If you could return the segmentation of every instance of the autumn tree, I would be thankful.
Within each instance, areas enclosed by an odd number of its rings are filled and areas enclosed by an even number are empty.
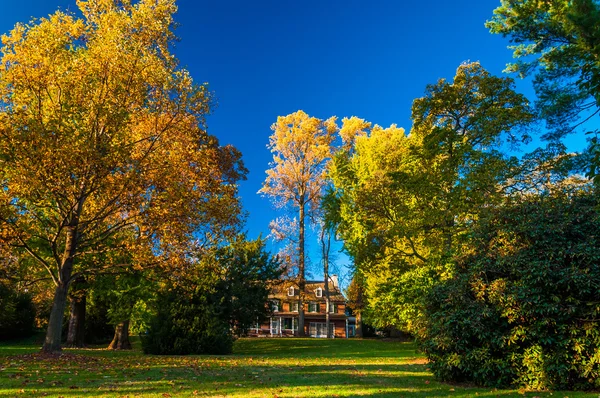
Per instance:
[[[266,171],[267,177],[260,192],[273,198],[276,205],[281,208],[288,206],[295,208],[298,212],[298,222],[299,226],[298,237],[298,283],[300,292],[299,301],[299,335],[304,336],[304,320],[303,297],[305,285],[305,224],[308,211],[318,208],[325,180],[325,165],[331,154],[331,144],[334,139],[334,134],[337,130],[334,117],[324,120],[311,117],[301,110],[286,116],[279,116],[271,128],[273,130],[268,147],[274,155],[271,168]]]
[[[206,86],[195,84],[187,71],[179,66],[169,47],[175,38],[173,31],[174,0],[141,0],[137,2],[109,0],[79,0],[81,17],[60,11],[28,24],[17,24],[11,32],[3,36],[0,82],[0,224],[2,233],[22,255],[29,255],[51,276],[55,286],[54,300],[43,350],[60,351],[60,337],[69,283],[79,277],[107,271],[118,272],[133,264],[140,268],[150,264],[174,267],[185,264],[187,245],[193,239],[199,246],[209,244],[236,230],[240,215],[236,183],[245,173],[238,150],[230,146],[220,146],[217,140],[206,133],[205,118],[210,109],[211,97]],[[127,264],[101,261],[103,253],[127,253],[133,259]]]

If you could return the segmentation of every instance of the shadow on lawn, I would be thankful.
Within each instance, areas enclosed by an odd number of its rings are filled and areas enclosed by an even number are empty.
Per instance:
[[[130,374],[125,378],[117,379],[118,375],[111,375],[110,379],[90,380],[81,380],[74,376],[81,374],[85,377],[92,377],[74,366],[61,369],[75,377],[70,377],[68,382],[51,382],[43,386],[35,382],[31,385],[23,387],[23,392],[35,395],[67,396],[130,395],[161,394],[165,396],[198,395],[271,396],[336,396],[345,397],[356,396],[389,397],[464,396],[476,391],[456,388],[430,381],[431,377],[424,365],[413,364],[403,365],[323,365],[280,366],[243,363],[225,369],[219,366],[203,367],[207,358],[197,358],[196,362],[188,360],[188,366],[182,367],[175,361],[161,367],[161,373],[157,373],[150,368],[135,374]],[[477,396],[503,396],[512,394],[509,392],[479,390]],[[104,364],[100,361],[99,366],[89,370],[94,374],[100,375]],[[43,372],[44,365],[39,363],[36,370]]]
[[[234,354],[239,355],[260,355],[272,357],[276,357],[293,355],[302,357],[331,356],[338,358],[347,358],[351,359],[369,357],[393,357],[416,358],[420,356],[416,350],[416,346],[413,342],[387,341],[364,339],[325,339],[303,338],[250,338],[237,340],[234,346]]]
[[[106,350],[66,350],[75,361],[39,360],[36,355],[6,356],[5,350],[0,346],[0,395],[15,396],[75,396],[79,397],[110,396],[149,396],[168,397],[191,396],[286,397],[302,396],[307,397],[403,397],[531,396],[550,396],[550,393],[532,393],[520,394],[513,390],[493,390],[443,384],[434,380],[423,358],[416,351],[413,343],[368,340],[266,339],[240,339],[235,343],[233,356],[147,356],[138,351],[117,353]],[[568,393],[569,398],[584,395]]]

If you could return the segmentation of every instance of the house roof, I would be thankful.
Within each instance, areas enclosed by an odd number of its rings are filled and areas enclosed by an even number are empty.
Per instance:
[[[283,281],[280,283],[273,285],[269,297],[271,299],[278,299],[286,301],[298,299],[299,291],[298,284],[294,281]],[[306,281],[304,299],[306,302],[311,301],[324,302],[326,301],[325,294],[325,281]],[[346,300],[338,287],[330,283],[329,286],[330,296],[330,300],[334,302],[345,302]],[[294,296],[289,296],[288,294],[290,286],[295,288]],[[318,288],[322,288],[322,297],[317,297],[316,292]]]

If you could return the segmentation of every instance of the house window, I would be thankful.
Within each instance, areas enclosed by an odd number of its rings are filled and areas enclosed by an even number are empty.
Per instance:
[[[318,297],[322,297],[322,288],[318,287],[320,288],[317,288],[315,292],[317,298]]]
[[[338,312],[338,307],[337,303],[329,303],[329,312],[334,314]]]
[[[298,320],[297,318],[293,318],[289,317],[291,318],[283,318],[283,329],[286,330],[290,330],[297,331],[298,329]]]
[[[313,312],[311,313],[320,312],[319,303],[314,302],[310,302],[308,306],[308,312]]]
[[[271,303],[271,305],[273,312],[279,312],[279,309],[280,305],[279,300],[272,300]]]
[[[298,312],[299,306],[298,302],[293,302],[291,303],[290,304],[290,311],[293,312]]]
[[[294,287],[290,287],[289,289],[288,287],[288,296],[294,296],[295,294],[295,289]]]

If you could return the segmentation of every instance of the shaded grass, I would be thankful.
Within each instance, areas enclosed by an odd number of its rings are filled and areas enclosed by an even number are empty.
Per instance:
[[[447,396],[466,397],[470,396],[491,397],[522,396],[597,397],[598,393],[593,394],[575,393],[526,392],[513,390],[494,390],[444,384],[434,381],[423,357],[417,352],[413,343],[375,340],[275,339],[239,339],[234,346],[234,356],[146,356],[141,353],[139,340],[133,339],[134,350],[117,352],[102,349],[64,350],[66,355],[59,358],[48,358],[39,354],[39,346],[33,341],[0,343],[0,396],[24,396],[151,397],[221,396],[242,397],[360,397],[438,397]]]

